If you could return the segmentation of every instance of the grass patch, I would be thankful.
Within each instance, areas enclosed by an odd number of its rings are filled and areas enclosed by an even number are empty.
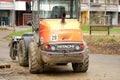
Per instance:
[[[95,42],[100,43],[106,42],[111,43],[113,43],[117,41],[113,38],[100,38],[96,40],[95,41]]]
[[[82,25],[84,26],[81,26],[81,30],[86,33],[89,33],[90,29],[90,27],[86,25]]]
[[[112,38],[111,38],[107,40],[107,42],[112,43],[117,42],[116,39]]]
[[[98,38],[98,37],[93,39],[93,42],[97,45],[107,43],[113,43],[117,42],[116,38],[115,37],[111,37],[107,36],[109,37],[102,37]]]
[[[119,43],[120,42],[119,37],[120,36],[107,36],[103,35],[105,36],[100,36],[96,35],[90,36],[86,35],[88,36],[84,36],[84,40],[89,44],[96,45],[97,46],[107,44],[113,44],[111,43],[115,44],[113,43]]]
[[[29,30],[25,30],[16,32],[11,33],[8,35],[9,37],[16,36],[21,36],[25,33],[28,32],[32,32],[32,29],[27,29]]]
[[[116,33],[120,33],[120,27],[112,27],[114,28],[110,29],[110,32]]]
[[[94,41],[98,43],[105,42],[105,38],[100,38]]]

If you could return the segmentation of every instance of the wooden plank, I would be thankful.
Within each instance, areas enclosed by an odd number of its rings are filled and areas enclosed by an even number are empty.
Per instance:
[[[100,26],[102,27],[93,26],[95,27],[91,27],[91,30],[94,31],[108,31],[108,27]]]
[[[9,68],[11,68],[11,65],[9,64],[0,64],[0,69]]]
[[[90,36],[93,30],[94,31],[108,31],[108,36],[110,32],[109,29],[109,25],[91,25],[90,28]]]

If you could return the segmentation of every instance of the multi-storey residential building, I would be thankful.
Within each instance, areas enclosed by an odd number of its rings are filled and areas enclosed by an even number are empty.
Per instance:
[[[93,15],[99,15],[97,16],[101,15],[100,16],[107,15],[110,17],[106,20],[108,21],[103,21],[105,22],[109,21],[109,23],[113,25],[117,25],[118,23],[118,0],[90,0],[90,19],[92,19]]]
[[[14,15],[15,17],[15,13],[14,9],[15,11],[14,6],[15,1],[13,0],[0,0],[0,26],[8,25],[13,26],[15,24],[15,20]]]
[[[89,24],[89,18],[90,20],[89,15],[89,11],[90,7],[89,4],[89,0],[81,0],[81,14],[80,18],[81,24]]]
[[[33,0],[16,0],[15,2],[15,6],[16,20],[16,25],[26,25],[27,23],[27,21],[31,20],[31,14],[32,16],[31,12],[26,11],[26,2],[31,2]]]
[[[81,24],[88,24],[89,26],[89,22],[90,24],[92,20],[91,20],[95,14],[96,15],[99,16],[100,14],[100,16],[104,15],[108,15],[109,17],[108,19],[109,23],[113,24],[111,25],[116,25],[120,24],[120,0],[81,0],[81,14],[80,18]],[[31,14],[32,16],[31,12],[26,11],[26,2],[29,2],[27,1],[31,2],[33,0],[0,0],[0,25],[11,25],[9,26],[16,25],[26,25],[26,22],[30,20],[31,18]]]
[[[26,2],[31,1],[33,0],[0,0],[0,26],[9,26],[22,25],[26,25],[27,21],[31,20],[31,12],[27,12],[26,9],[25,5],[26,7]]]
[[[120,0],[118,2],[118,24],[120,24]]]

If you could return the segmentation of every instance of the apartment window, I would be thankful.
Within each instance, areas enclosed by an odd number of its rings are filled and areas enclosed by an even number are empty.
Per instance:
[[[94,0],[91,0],[89,1],[93,3]]]
[[[90,0],[90,2],[95,3],[99,3],[99,0]]]
[[[98,3],[100,1],[98,0],[94,0],[94,3]]]
[[[116,3],[116,0],[111,0],[111,3]]]
[[[106,0],[106,3],[109,3],[107,4],[112,3],[116,3],[116,0]]]
[[[10,24],[9,23],[9,18],[8,20],[9,16],[9,11],[2,11],[1,9],[0,14],[0,25],[2,26]]]
[[[81,2],[88,2],[88,0],[81,0]]]
[[[106,3],[110,3],[110,0],[106,0],[105,4]]]

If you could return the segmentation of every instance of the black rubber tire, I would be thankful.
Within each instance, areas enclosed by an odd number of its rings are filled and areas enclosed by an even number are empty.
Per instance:
[[[44,70],[44,64],[42,64],[38,63],[37,57],[36,52],[37,54],[37,51],[35,47],[38,47],[34,45],[36,44],[33,42],[31,42],[29,46],[29,72],[33,74],[35,74],[42,73]]]
[[[12,44],[12,40],[10,44],[9,43],[10,48],[10,52],[8,53],[10,53],[10,57],[12,60],[16,60],[16,58],[17,57],[13,56],[14,52]]]
[[[18,49],[18,60],[20,65],[25,67],[28,66],[28,56],[26,56],[26,49],[24,40],[20,40],[19,42]]]
[[[74,72],[86,72],[88,70],[89,64],[89,55],[84,61],[83,63],[72,63],[72,65]]]

